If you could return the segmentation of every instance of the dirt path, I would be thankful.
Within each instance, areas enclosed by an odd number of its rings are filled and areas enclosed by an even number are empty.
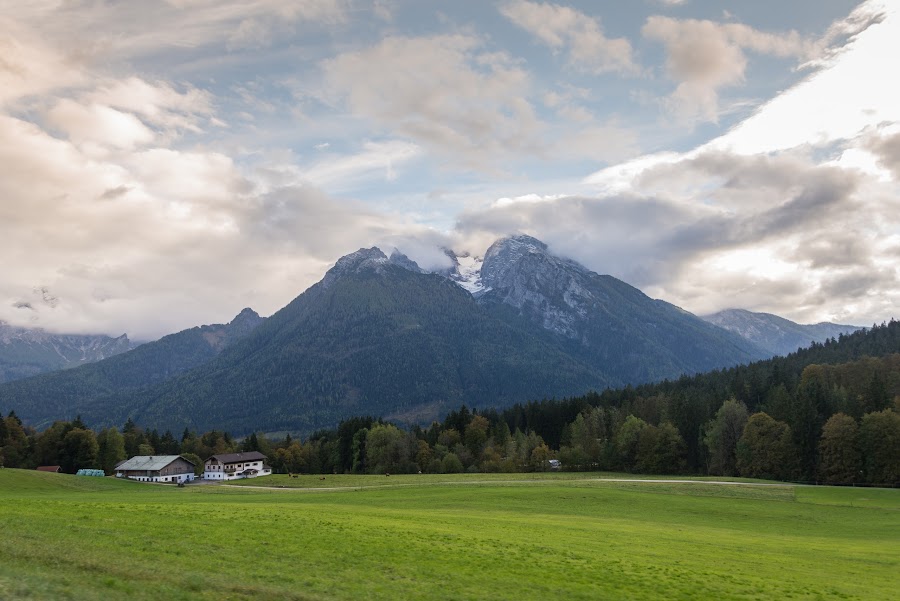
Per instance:
[[[297,492],[329,492],[410,487],[433,486],[443,486],[505,484],[554,484],[576,482],[593,482],[656,484],[704,484],[728,486],[773,487],[783,487],[788,486],[795,487],[808,485],[789,483],[772,483],[702,480],[672,479],[603,478],[583,478],[585,479],[561,480],[548,479],[544,480],[526,479],[456,481],[449,482],[415,483],[326,487],[299,487],[221,484],[220,486],[235,489],[267,490],[272,491]]]

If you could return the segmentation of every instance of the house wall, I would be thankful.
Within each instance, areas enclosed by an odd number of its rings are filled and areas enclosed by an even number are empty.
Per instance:
[[[192,469],[190,473],[185,473],[165,475],[161,475],[160,471],[142,471],[120,471],[116,472],[116,477],[123,478],[127,478],[144,482],[164,482],[168,483],[187,482],[193,481],[195,477]]]
[[[223,465],[216,460],[210,459],[205,462],[204,467],[203,479],[224,481],[242,478],[246,476],[238,476],[237,474],[247,469],[254,469],[258,470],[257,475],[248,477],[257,477],[271,474],[271,470],[264,466],[264,461],[260,460],[254,461],[245,461],[225,464]]]

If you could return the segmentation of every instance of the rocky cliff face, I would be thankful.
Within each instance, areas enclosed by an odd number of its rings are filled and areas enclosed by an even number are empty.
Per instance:
[[[624,382],[637,382],[669,377],[674,373],[692,373],[762,358],[767,354],[747,340],[705,322],[699,318],[669,303],[649,298],[639,290],[615,278],[593,272],[576,262],[553,254],[546,244],[530,236],[518,235],[498,240],[487,250],[479,274],[468,277],[478,282],[481,288],[475,296],[478,303],[491,313],[506,319],[523,321],[568,341],[571,350],[597,367],[614,374]],[[450,278],[459,283],[461,272],[458,266]]]
[[[127,351],[135,347],[125,334],[116,338],[103,335],[52,334],[40,329],[16,327],[0,321],[0,382],[10,381],[60,369],[73,367],[102,360]]]
[[[481,303],[500,303],[514,308],[522,315],[546,329],[571,339],[579,339],[582,335],[582,323],[589,318],[590,312],[609,302],[609,295],[597,286],[597,275],[572,261],[555,256],[549,252],[546,244],[530,236],[515,236],[497,241],[487,250],[481,272],[481,281],[485,288]]]

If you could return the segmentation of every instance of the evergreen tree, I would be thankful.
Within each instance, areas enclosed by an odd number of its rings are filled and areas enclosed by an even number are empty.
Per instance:
[[[732,476],[737,474],[737,464],[736,449],[748,418],[748,412],[745,405],[732,398],[724,402],[717,412],[715,418],[707,424],[703,439],[709,453],[709,465],[708,469],[710,474]]]
[[[900,483],[900,415],[890,410],[885,410],[864,415],[861,422],[859,433],[860,447],[862,452],[866,481],[872,484],[893,486]]]
[[[839,413],[830,417],[823,427],[822,435],[818,446],[819,454],[819,477],[825,482],[831,484],[850,484],[860,481],[863,467],[858,438],[859,429],[855,420],[847,414]]]
[[[789,479],[793,473],[794,453],[790,428],[786,423],[774,419],[761,411],[749,417],[736,447],[737,467],[740,474],[745,477],[769,479]]]
[[[104,470],[108,475],[113,473],[116,465],[127,458],[125,450],[124,437],[116,428],[109,428],[101,431],[97,438],[100,468]]]

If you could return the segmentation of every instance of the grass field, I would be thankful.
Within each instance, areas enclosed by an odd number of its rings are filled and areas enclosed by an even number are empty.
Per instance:
[[[184,488],[0,469],[0,599],[617,599],[896,599],[900,582],[900,490],[678,483],[611,482],[593,474],[410,476],[271,477],[251,483],[301,487],[271,490],[200,484]]]

